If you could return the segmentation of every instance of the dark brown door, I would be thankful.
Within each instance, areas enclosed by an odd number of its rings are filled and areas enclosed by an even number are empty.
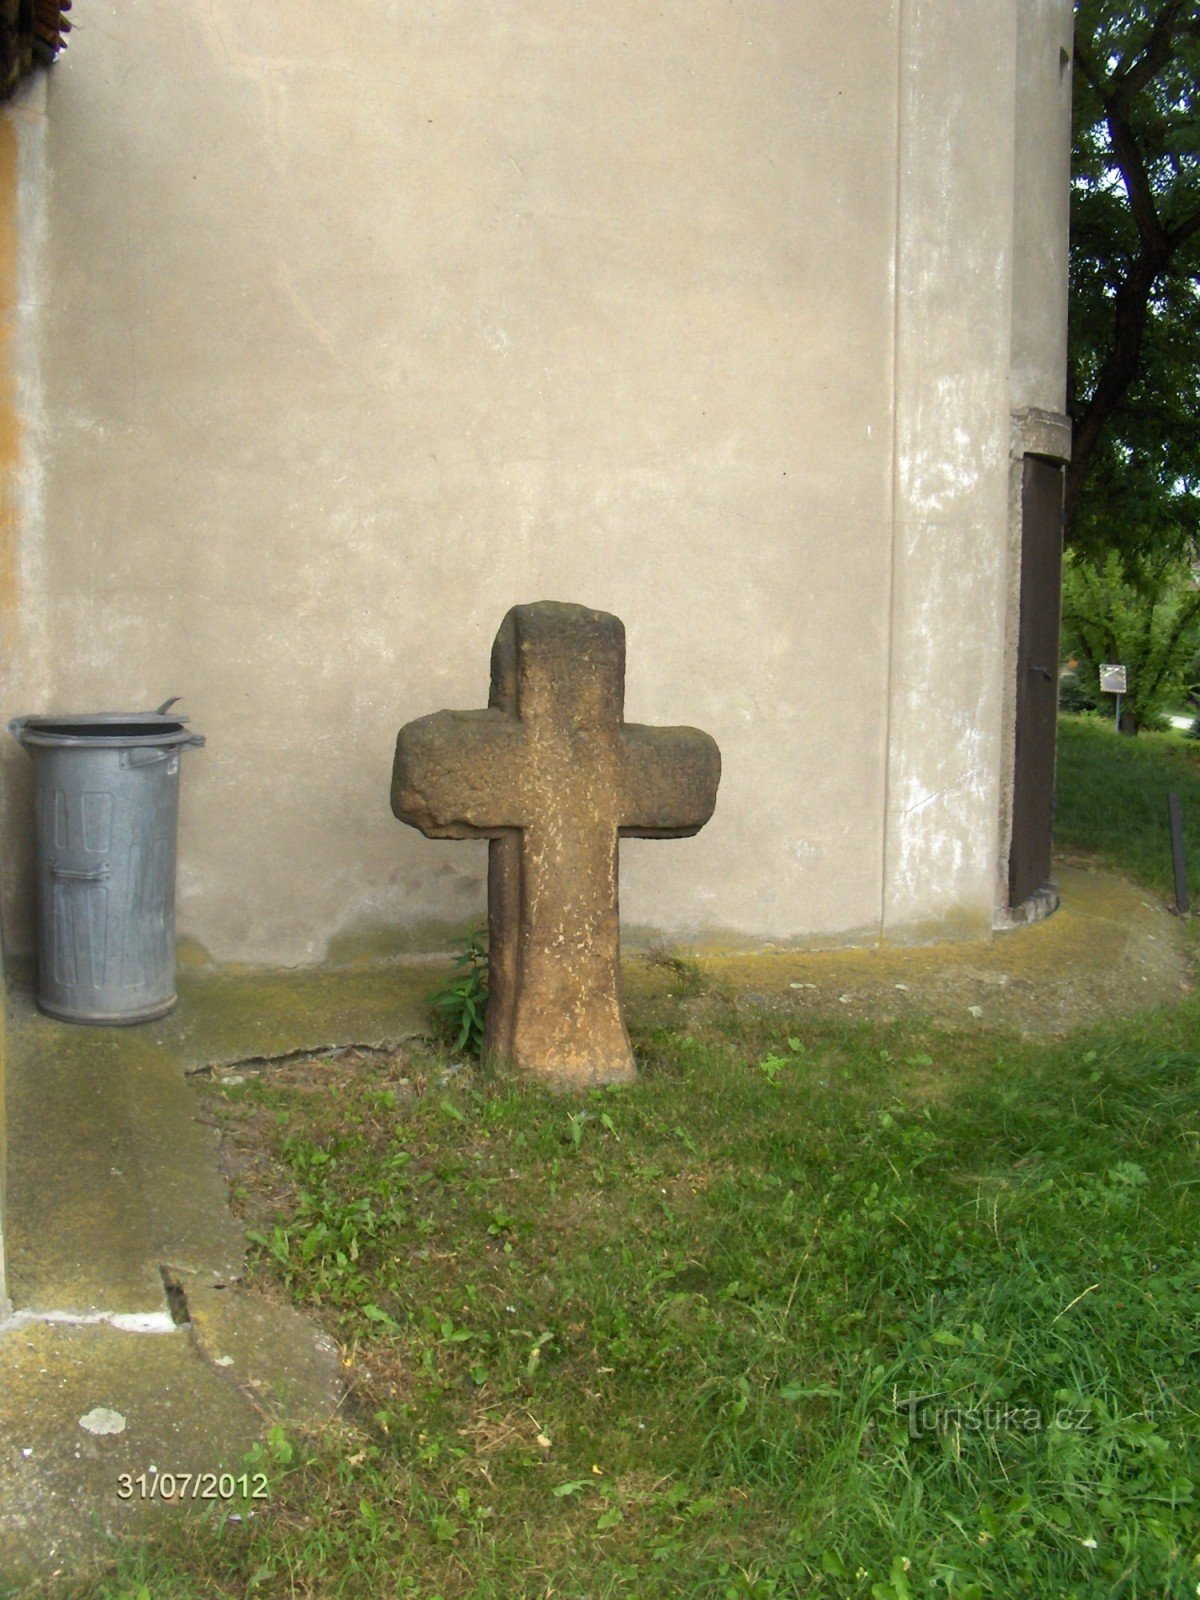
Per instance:
[[[1058,684],[1058,658],[1061,587],[1064,471],[1061,463],[1028,454],[1023,463],[1022,528],[1012,827],[1009,867],[1009,904],[1015,908],[1050,881]]]

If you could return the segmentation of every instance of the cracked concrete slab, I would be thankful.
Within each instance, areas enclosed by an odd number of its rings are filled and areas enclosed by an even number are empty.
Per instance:
[[[115,1535],[134,1532],[154,1517],[178,1508],[134,1489],[124,1496],[122,1474],[209,1472],[239,1468],[245,1454],[264,1431],[263,1417],[235,1383],[199,1359],[188,1331],[173,1326],[171,1333],[134,1334],[103,1325],[75,1326],[42,1322],[9,1328],[0,1338],[0,1573],[11,1584],[79,1568],[103,1554]],[[80,1424],[97,1407],[113,1411],[124,1424],[118,1432],[95,1434]]]
[[[216,1135],[201,1119],[186,1073],[210,1059],[379,1030],[387,988],[367,978],[365,1005],[352,977],[331,988],[327,973],[308,985],[281,979],[283,998],[274,1030],[268,1024],[274,993],[260,978],[257,1007],[246,974],[204,972],[185,975],[183,1003],[175,1016],[135,1028],[72,1027],[37,1014],[28,992],[18,987],[10,997],[8,1028],[9,1181],[6,1243],[13,1314],[0,1323],[0,1587],[82,1567],[103,1556],[113,1539],[180,1508],[154,1494],[120,1494],[122,1475],[234,1472],[274,1422],[309,1426],[332,1414],[341,1397],[336,1346],[296,1311],[238,1288],[246,1245],[217,1166]],[[121,1419],[117,1431],[96,1433],[79,1422],[94,1413]]]

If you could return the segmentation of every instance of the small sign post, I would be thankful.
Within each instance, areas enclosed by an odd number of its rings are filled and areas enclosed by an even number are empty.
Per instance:
[[[1101,664],[1099,668],[1100,689],[1102,693],[1110,693],[1115,695],[1115,724],[1118,731],[1120,727],[1121,697],[1127,693],[1127,667],[1123,664]]]

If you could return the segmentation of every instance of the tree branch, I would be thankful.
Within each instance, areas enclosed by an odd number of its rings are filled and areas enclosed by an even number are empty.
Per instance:
[[[1113,157],[1122,177],[1136,226],[1144,241],[1168,251],[1169,245],[1157,207],[1153,189],[1138,140],[1123,106],[1117,99],[1105,99],[1106,120]]]
[[[1143,150],[1130,113],[1131,102],[1169,62],[1177,36],[1194,28],[1190,7],[1183,21],[1186,0],[1167,0],[1140,54],[1126,67],[1119,67],[1110,79],[1101,74],[1091,56],[1092,40],[1076,39],[1075,63],[1100,102],[1104,114],[1113,162],[1119,170],[1141,246],[1126,270],[1114,296],[1112,336],[1091,394],[1075,422],[1072,457],[1066,476],[1065,515],[1069,523],[1099,439],[1138,374],[1151,296],[1157,280],[1169,268],[1173,254],[1200,228],[1200,213],[1189,214],[1169,229],[1161,218]]]
[[[1127,68],[1120,68],[1113,77],[1115,95],[1126,102],[1144,88],[1166,64],[1171,55],[1180,18],[1187,0],[1169,0],[1152,26],[1145,48]],[[1190,31],[1194,24],[1190,24],[1185,31]]]
[[[1200,208],[1186,217],[1179,223],[1166,230],[1170,247],[1173,253],[1200,229]]]
[[[1065,515],[1069,523],[1079,492],[1090,466],[1090,458],[1103,431],[1138,373],[1151,291],[1170,252],[1148,252],[1144,245],[1119,287],[1115,298],[1112,341],[1107,351],[1095,387],[1073,429],[1072,458],[1066,473]]]

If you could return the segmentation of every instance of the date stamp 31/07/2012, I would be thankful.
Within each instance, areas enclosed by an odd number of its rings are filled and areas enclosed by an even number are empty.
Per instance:
[[[268,1478],[265,1473],[195,1472],[164,1472],[152,1468],[140,1474],[120,1473],[117,1479],[117,1495],[120,1500],[157,1499],[170,1502],[227,1500],[261,1500],[269,1498]]]

